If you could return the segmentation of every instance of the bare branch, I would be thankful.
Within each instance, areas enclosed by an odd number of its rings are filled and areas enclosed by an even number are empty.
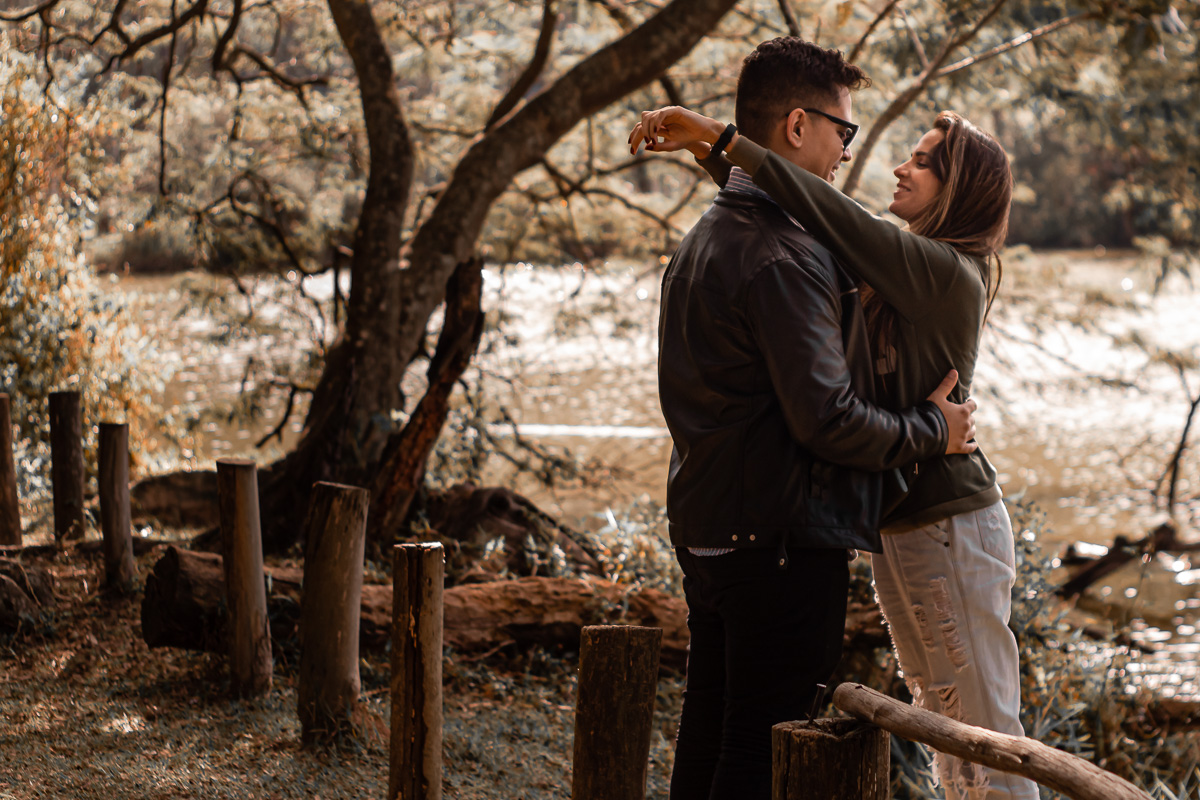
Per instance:
[[[54,8],[62,0],[44,0],[46,1],[30,9],[9,14],[0,13],[0,21],[16,23],[23,22],[40,15]]]
[[[1169,468],[1171,476],[1169,486],[1167,501],[1167,513],[1173,515],[1176,498],[1177,483],[1179,476],[1179,467],[1183,453],[1186,449],[1191,427],[1200,404],[1200,394],[1192,400],[1180,440],[1174,454]]]
[[[110,58],[102,71],[109,69],[114,63],[128,59],[147,46],[167,36],[172,36],[192,21],[202,17],[206,10],[209,0],[197,0],[197,2],[177,17],[173,10],[171,22],[167,24],[151,30],[129,42],[124,49]]]
[[[929,60],[925,50],[924,46],[912,24],[911,19],[903,7],[899,10],[906,29],[913,44],[921,65],[922,72],[929,70]]]
[[[966,68],[971,67],[1021,46],[1035,39],[1068,26],[1077,22],[1098,18],[1099,14],[1095,12],[1081,12],[1058,20],[1054,22],[1022,34],[1006,42],[975,55],[970,56],[938,70],[935,77],[942,77]]]
[[[170,36],[168,55],[164,67],[158,137],[159,141],[159,166],[158,187],[160,196],[167,197],[166,176],[166,138],[165,131],[171,75],[174,64],[178,28],[172,28]],[[172,23],[176,18],[176,0],[172,0],[171,7]]]
[[[233,6],[230,20],[228,24],[215,45],[212,60],[212,67],[214,71],[219,71],[223,66],[225,51],[236,34],[242,12],[243,0],[233,0]]]
[[[541,74],[548,60],[551,50],[554,32],[557,22],[557,0],[544,0],[543,18],[532,58],[524,70],[497,105],[485,125],[485,130],[491,128],[512,111]]]
[[[901,116],[938,76],[938,72],[953,52],[975,38],[983,27],[995,17],[1007,0],[994,0],[969,29],[960,33],[956,27],[946,38],[940,51],[916,79],[888,105],[872,127],[859,151],[843,186],[843,191],[848,195],[852,195],[858,184],[864,167],[871,152],[888,126]]]
[[[778,4],[789,33],[793,37],[801,37],[801,30],[793,10],[791,7],[789,0],[778,0]]]
[[[868,26],[858,41],[848,55],[846,60],[853,63],[865,47],[867,41],[880,23],[895,9],[898,4],[899,0],[890,0]]]

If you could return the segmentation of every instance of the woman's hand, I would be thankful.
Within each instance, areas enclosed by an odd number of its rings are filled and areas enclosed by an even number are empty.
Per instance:
[[[629,140],[631,155],[636,155],[643,143],[648,151],[669,152],[687,149],[698,158],[706,158],[712,144],[716,142],[726,126],[719,122],[679,106],[669,106],[653,111],[642,112],[641,121],[633,128]]]
[[[927,399],[935,403],[945,418],[949,431],[946,454],[966,454],[974,452],[978,445],[972,441],[975,436],[975,426],[973,414],[977,407],[976,401],[969,398],[962,404],[953,404],[947,397],[957,384],[958,374],[956,370],[950,370],[941,383]]]

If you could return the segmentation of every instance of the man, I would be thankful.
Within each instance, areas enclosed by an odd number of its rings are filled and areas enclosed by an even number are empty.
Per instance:
[[[734,170],[712,206],[682,242],[663,279],[659,333],[660,402],[674,442],[667,493],[670,534],[683,570],[691,643],[671,794],[672,800],[766,800],[770,795],[770,728],[778,722],[802,717],[840,659],[848,588],[848,552],[854,549],[879,550],[880,472],[940,454],[971,451],[973,400],[960,407],[945,400],[957,377],[952,373],[927,403],[893,414],[874,407],[870,353],[857,290],[830,255],[738,170]],[[837,53],[791,37],[763,43],[744,62],[737,89],[736,116],[739,133],[829,181],[850,156],[851,92],[869,83],[865,75]]]

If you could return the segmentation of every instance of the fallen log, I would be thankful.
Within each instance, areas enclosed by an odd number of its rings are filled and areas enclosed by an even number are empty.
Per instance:
[[[1061,558],[1063,564],[1083,567],[1055,591],[1060,597],[1068,598],[1078,595],[1095,583],[1135,559],[1158,552],[1185,553],[1200,551],[1200,543],[1179,541],[1177,527],[1171,522],[1164,522],[1140,540],[1132,541],[1121,535],[1116,536],[1106,555],[1093,560],[1082,559],[1071,545]]]
[[[51,573],[42,567],[26,564],[16,560],[0,558],[0,574],[7,577],[32,600],[35,605],[44,607],[53,605],[55,600],[54,591],[55,582]]]
[[[6,575],[0,575],[0,630],[11,631],[18,631],[23,628],[28,628],[36,625],[38,618],[38,608],[29,595],[24,592],[18,584]]]
[[[1027,777],[1076,800],[1151,800],[1148,795],[1127,781],[1087,761],[1029,738],[1008,735],[965,724],[936,713],[909,706],[858,684],[847,683],[839,686],[834,694],[834,704],[841,710],[909,740],[922,743],[971,762]]]
[[[445,644],[466,651],[494,648],[504,644],[577,647],[582,626],[593,624],[632,624],[664,628],[664,665],[681,668],[686,659],[687,632],[685,602],[655,589],[634,590],[596,578],[540,578],[536,577],[451,587],[444,592]],[[142,608],[142,636],[148,645],[223,652],[228,614],[221,556],[169,547],[148,576]],[[294,638],[299,617],[300,569],[268,567],[268,612],[273,640],[285,643]],[[364,649],[380,649],[389,641],[392,612],[392,586],[364,585],[361,603],[360,644]]]
[[[685,601],[654,588],[637,589],[589,576],[581,578],[552,578],[532,577],[455,586],[444,590],[444,642],[449,646],[465,652],[483,651],[509,645],[577,648],[582,627],[595,624],[626,624],[663,629],[662,665],[677,670],[685,666],[688,638]],[[170,547],[148,575],[142,611],[142,636],[150,647],[166,646],[221,652],[224,648],[226,612],[221,556]],[[268,610],[273,641],[288,647],[295,639],[301,588],[299,568],[268,567]],[[364,584],[361,598],[360,648],[378,651],[389,640],[392,615],[392,586]],[[871,645],[885,644],[887,640],[877,607],[856,605],[847,620],[847,640],[863,634]]]

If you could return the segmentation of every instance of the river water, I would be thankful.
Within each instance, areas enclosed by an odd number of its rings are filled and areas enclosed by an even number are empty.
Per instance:
[[[1006,497],[1033,500],[1045,511],[1049,527],[1041,543],[1054,553],[1075,542],[1088,554],[1102,554],[1118,534],[1137,540],[1166,515],[1151,491],[1179,440],[1188,405],[1183,383],[1165,350],[1200,357],[1200,291],[1178,276],[1155,294],[1150,269],[1131,253],[1014,253],[1008,257],[1004,292],[995,309],[975,373],[979,441],[998,469]],[[484,273],[490,327],[470,379],[482,384],[486,408],[506,408],[516,426],[493,424],[491,433],[565,451],[592,466],[586,486],[571,480],[549,486],[495,458],[484,478],[513,485],[549,512],[591,529],[604,528],[633,503],[662,503],[670,443],[658,405],[655,384],[657,302],[661,265],[610,264],[601,275],[576,265],[551,268],[516,263]],[[231,422],[226,414],[244,389],[262,388],[272,368],[301,364],[312,336],[328,332],[315,308],[330,318],[331,278],[249,279],[237,295],[225,279],[194,275],[111,278],[109,290],[123,294],[160,353],[155,367],[168,379],[162,402],[177,417],[219,409],[198,420],[194,435],[185,440],[184,465],[206,467],[217,457],[246,456],[268,463],[294,441],[302,423],[303,401],[278,438],[260,449],[254,443],[279,423],[286,392],[271,393],[254,422]],[[1107,577],[1093,593],[1117,612],[1146,618],[1136,623],[1136,638],[1157,651],[1134,665],[1162,693],[1195,696],[1198,692],[1194,662],[1200,643],[1196,632],[1200,565],[1189,558],[1160,554],[1148,563],[1134,563]],[[250,326],[221,324],[203,306],[215,298],[243,315],[249,297],[256,308]],[[1200,493],[1200,454],[1185,457],[1177,491],[1184,499]],[[1199,538],[1200,503],[1193,499],[1177,506],[1185,538]],[[1192,393],[1200,391],[1200,368],[1184,369]],[[295,300],[295,288],[302,285],[318,304]],[[419,397],[421,378],[413,375],[406,389]]]

